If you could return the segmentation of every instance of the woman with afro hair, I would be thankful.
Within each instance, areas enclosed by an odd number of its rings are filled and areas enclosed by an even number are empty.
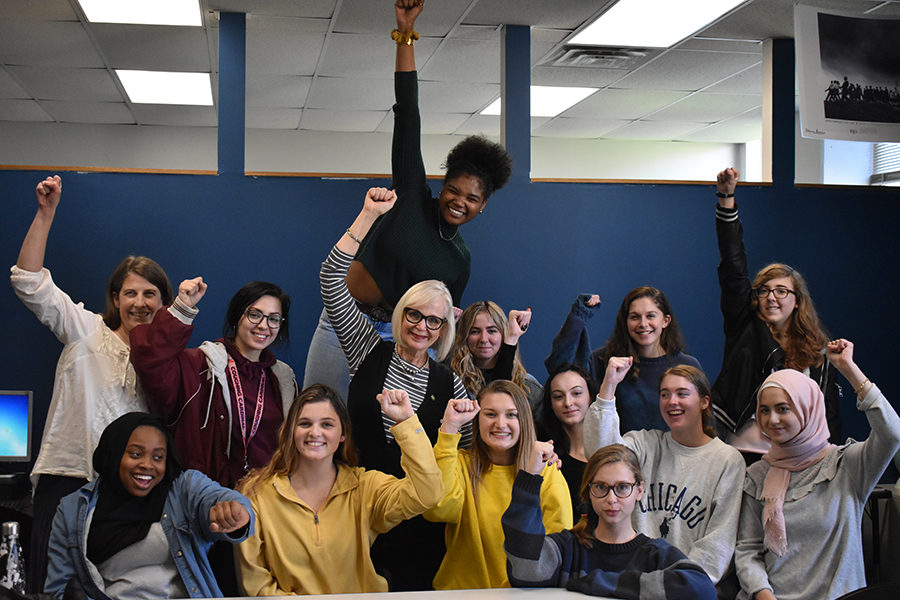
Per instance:
[[[427,182],[421,150],[421,124],[418,106],[418,86],[413,43],[419,36],[412,28],[424,5],[423,0],[397,0],[395,4],[397,27],[391,37],[397,42],[395,84],[394,127],[392,149],[392,181],[398,197],[394,207],[376,222],[360,244],[346,278],[348,288],[360,307],[372,320],[381,336],[391,338],[391,312],[401,295],[415,283],[431,279],[443,281],[450,291],[454,305],[458,307],[470,274],[470,252],[458,228],[482,212],[490,195],[505,185],[512,173],[512,159],[503,147],[480,136],[468,136],[451,150],[445,161],[446,173],[438,199],[434,198]],[[311,343],[306,366],[304,387],[318,382],[328,385],[346,397],[349,375],[342,351],[324,311]]]

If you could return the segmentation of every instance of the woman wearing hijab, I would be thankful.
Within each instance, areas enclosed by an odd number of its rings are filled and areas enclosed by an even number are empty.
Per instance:
[[[44,590],[60,599],[70,579],[76,578],[88,596],[95,599],[213,597],[222,595],[205,556],[214,541],[226,539],[236,544],[252,533],[253,516],[248,499],[237,492],[220,486],[198,471],[182,471],[170,436],[159,419],[144,413],[128,413],[113,421],[103,432],[93,456],[93,466],[99,477],[63,499],[54,519],[49,545],[48,572]]]
[[[848,381],[857,394],[857,409],[864,411],[872,431],[865,443],[852,441],[839,446],[830,444],[824,395],[816,382],[797,370],[785,369],[769,375],[758,392],[756,418],[761,430],[771,443],[770,450],[747,470],[735,558],[737,574],[742,586],[741,598],[790,600],[814,598],[829,600],[866,585],[860,529],[862,514],[867,498],[900,444],[900,419],[877,386],[866,377],[853,360],[853,344],[843,338],[827,343],[827,359]]]

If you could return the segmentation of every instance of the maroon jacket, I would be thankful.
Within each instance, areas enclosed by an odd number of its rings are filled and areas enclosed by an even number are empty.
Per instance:
[[[228,356],[234,359],[245,398],[246,427],[248,434],[252,425],[261,375],[265,371],[264,408],[258,430],[247,448],[246,459],[250,469],[267,464],[276,448],[278,430],[297,392],[294,374],[289,366],[277,360],[270,351],[264,350],[257,364],[241,356],[230,339],[206,341],[198,348],[185,348],[194,329],[164,309],[158,311],[150,324],[136,326],[130,333],[131,360],[142,384],[150,411],[162,417],[172,429],[179,458],[185,469],[197,469],[224,486],[233,487],[244,474],[245,454],[234,391],[226,370]]]

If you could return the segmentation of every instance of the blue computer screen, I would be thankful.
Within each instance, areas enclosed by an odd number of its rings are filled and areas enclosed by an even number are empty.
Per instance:
[[[30,428],[31,406],[31,392],[25,391],[0,391],[0,461],[30,461]]]

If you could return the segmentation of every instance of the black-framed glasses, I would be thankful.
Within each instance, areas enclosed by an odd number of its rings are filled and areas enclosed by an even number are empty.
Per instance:
[[[616,497],[623,499],[628,498],[633,492],[635,486],[638,485],[638,482],[620,482],[610,486],[601,482],[592,482],[588,484],[590,495],[599,499],[605,498],[609,493],[612,490]]]
[[[277,313],[273,313],[267,315],[254,308],[249,308],[245,310],[245,314],[249,322],[255,325],[259,324],[265,318],[270,329],[279,329],[286,319],[283,316]]]
[[[440,330],[448,319],[432,315],[426,315],[415,309],[408,307],[404,309],[404,317],[409,323],[414,325],[419,323],[424,319],[426,328],[433,331]]]
[[[770,293],[773,294],[776,299],[785,299],[790,294],[796,295],[795,291],[785,287],[780,286],[772,288],[766,286],[762,286],[755,289],[754,292],[759,299],[764,299],[768,297]]]

